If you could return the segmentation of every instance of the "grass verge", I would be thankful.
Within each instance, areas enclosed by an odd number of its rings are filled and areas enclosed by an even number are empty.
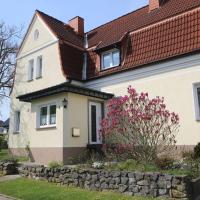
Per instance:
[[[14,159],[18,161],[19,162],[23,162],[28,161],[28,158],[24,156],[14,156],[11,154],[10,154],[8,149],[2,149],[0,152],[0,161]]]
[[[0,193],[17,198],[19,198],[23,200],[56,200],[89,200],[153,200],[153,198],[149,197],[133,197],[125,196],[120,194],[109,192],[98,192],[85,190],[76,188],[68,187],[63,187],[52,184],[45,182],[21,178],[13,181],[9,181],[0,183]]]

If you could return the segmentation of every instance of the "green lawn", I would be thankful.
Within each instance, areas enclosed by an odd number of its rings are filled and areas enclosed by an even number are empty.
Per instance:
[[[8,150],[4,150],[4,149],[0,151],[0,161],[3,160],[8,159],[10,156],[8,152]]]
[[[22,157],[13,156],[10,154],[8,149],[4,149],[0,151],[0,161],[4,160],[15,159],[20,162],[28,161],[28,158],[26,157],[20,156]]]
[[[81,189],[76,188],[66,187],[59,186],[45,182],[37,181],[22,178],[12,181],[4,182],[0,183],[0,193],[17,198],[24,200],[77,200],[149,200],[153,198],[141,197],[130,197],[122,195],[116,193],[106,192],[93,192]]]

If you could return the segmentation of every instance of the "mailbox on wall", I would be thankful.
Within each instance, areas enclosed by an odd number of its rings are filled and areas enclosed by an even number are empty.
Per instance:
[[[72,128],[72,137],[80,137],[80,129],[78,128]]]

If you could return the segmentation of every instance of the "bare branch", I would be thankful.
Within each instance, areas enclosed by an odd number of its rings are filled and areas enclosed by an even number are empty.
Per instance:
[[[19,47],[18,43],[21,36],[22,28],[18,28],[14,26],[11,27],[6,25],[5,23],[0,21],[0,100],[5,97],[9,97],[9,93],[13,85],[15,69],[15,60],[17,52],[17,50]]]

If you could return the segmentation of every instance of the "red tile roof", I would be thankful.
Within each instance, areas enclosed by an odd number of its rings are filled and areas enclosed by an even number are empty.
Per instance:
[[[121,66],[102,71],[97,63],[98,53],[90,49],[88,55],[88,79],[102,76],[129,69],[131,69],[148,64],[188,53],[200,50],[200,8],[195,9],[195,7],[200,5],[200,0],[170,0],[160,8],[147,14],[143,13],[148,7],[145,7],[133,13],[113,21],[94,30],[89,33],[90,42],[89,43],[91,47],[96,43],[94,38],[96,38],[104,44],[108,45],[116,42],[122,37],[122,33],[124,34],[125,28],[122,32],[123,27],[127,27],[127,30],[131,30],[130,20],[132,15],[138,15],[142,13],[141,17],[132,24],[132,27],[140,27],[131,33],[125,43],[121,45],[121,49],[124,54],[122,58],[122,62]],[[163,18],[163,11],[168,12],[172,15],[177,11],[177,12],[184,9],[186,10],[190,9],[190,11],[185,12],[181,15],[170,18],[162,22],[154,24],[150,26],[146,26],[147,21],[145,17],[146,15]],[[94,34],[93,38],[90,38],[90,34]],[[149,18],[149,21],[153,21],[153,18]],[[113,28],[117,26],[117,31]],[[178,4],[182,2],[182,6]],[[103,30],[105,36],[103,38]],[[128,23],[125,23],[126,19]],[[174,6],[172,10],[172,5]],[[171,11],[168,9],[171,8]],[[192,11],[191,8],[194,8]]]
[[[60,42],[59,47],[60,51],[60,55],[62,63],[62,69],[66,77],[66,78],[70,79],[81,80],[82,78],[83,57],[83,51],[74,47],[70,46],[64,42]]]
[[[64,40],[73,44],[74,45],[81,47],[84,47],[84,39],[80,36],[67,24],[44,13],[40,11],[36,10],[36,13],[40,14],[39,15],[44,21],[50,29],[59,39]]]
[[[89,49],[87,49],[88,54],[87,71],[87,78],[90,79],[141,66],[174,57],[200,50],[200,0],[165,0],[165,3],[161,7],[150,12],[148,6],[144,7],[105,24],[92,30],[87,33],[88,39]],[[60,40],[60,53],[64,74],[65,72],[66,77],[81,80],[83,61],[84,43],[83,39],[79,36],[68,26],[62,22],[51,17],[41,12],[37,11],[49,27]],[[122,51],[121,66],[102,71],[100,69],[100,55],[99,50],[119,42]],[[125,37],[128,31],[128,37]],[[98,52],[93,50],[97,48]]]
[[[59,40],[59,49],[62,68],[62,70],[67,79],[72,79],[81,80],[82,78],[83,55],[84,45],[84,38],[79,35],[68,25],[42,12],[37,10],[36,13],[40,14],[39,15],[44,21],[53,33]]]
[[[92,30],[87,33],[88,35],[88,39],[89,47],[96,45],[100,42],[105,43],[103,44],[108,45],[114,43],[119,40],[123,36],[124,32],[137,30],[141,28],[146,27],[150,25],[160,21],[171,17],[187,11],[199,6],[200,6],[200,0],[165,0],[166,3],[162,5],[159,9],[156,9],[150,12],[149,11],[149,6],[146,6],[142,8],[125,15],[105,24]]]

